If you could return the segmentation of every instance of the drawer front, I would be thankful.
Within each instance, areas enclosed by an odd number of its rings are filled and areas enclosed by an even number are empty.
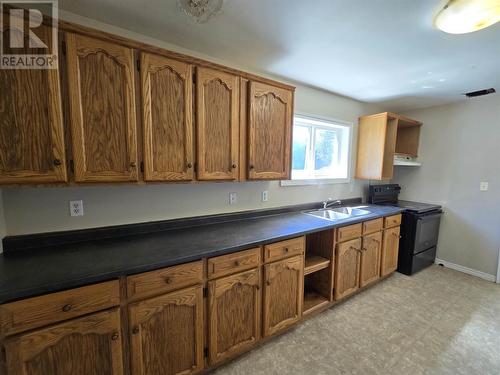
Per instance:
[[[289,257],[294,255],[303,254],[305,250],[305,239],[306,238],[302,237],[292,239],[271,244],[265,246],[264,251],[264,260],[266,263],[271,262]]]
[[[384,218],[384,228],[388,228],[397,226],[401,225],[401,214],[396,215],[390,216]]]
[[[363,223],[363,234],[368,234],[383,230],[383,218],[367,221]]]
[[[200,283],[203,281],[203,264],[201,260],[194,262],[180,265],[144,273],[127,277],[127,292],[128,298],[133,299],[158,294]]]
[[[65,291],[5,304],[0,306],[0,322],[2,334],[8,335],[29,330],[101,310],[116,306],[120,304],[119,282],[116,280]]]
[[[235,253],[212,258],[208,259],[208,278],[211,279],[216,278],[252,268],[260,266],[261,256],[261,248],[253,248],[253,249],[242,251]]]
[[[342,242],[361,237],[362,233],[362,225],[360,222],[359,224],[349,225],[351,226],[342,227],[337,229],[337,240],[338,242]]]

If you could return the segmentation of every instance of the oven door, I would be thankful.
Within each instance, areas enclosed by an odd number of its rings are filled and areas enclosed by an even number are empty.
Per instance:
[[[438,239],[439,229],[442,212],[441,210],[422,214],[415,215],[416,223],[415,240],[414,245],[414,249],[413,253],[416,254],[426,250],[437,245]]]

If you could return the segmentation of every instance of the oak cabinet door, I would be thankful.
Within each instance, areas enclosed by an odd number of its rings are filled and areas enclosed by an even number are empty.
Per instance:
[[[350,295],[359,289],[360,260],[361,246],[361,239],[357,239],[351,240],[337,245],[335,261],[335,282],[334,295],[336,301]]]
[[[377,232],[364,236],[363,239],[360,269],[360,287],[363,287],[379,279],[380,275],[380,263],[382,240],[382,232]]]
[[[260,288],[261,282],[260,269],[258,268],[209,282],[209,343],[210,363],[214,364],[225,359],[254,345],[260,339],[261,319],[261,292]]]
[[[302,255],[269,264],[264,266],[265,277],[264,282],[264,303],[263,316],[264,336],[268,336],[282,330],[298,321],[302,314],[304,279],[303,273],[304,265],[304,260]]]
[[[199,180],[233,180],[238,178],[239,132],[239,77],[234,75],[211,69],[198,67],[197,72],[197,147],[198,156],[197,175]]]
[[[80,182],[136,181],[138,177],[137,142],[134,77],[134,57],[132,49],[83,36],[67,33],[67,55],[71,118],[72,148],[74,159],[75,181]]]
[[[249,106],[248,133],[248,179],[285,179],[290,178],[291,162],[291,141],[292,119],[293,93],[287,90],[275,87],[270,85],[251,81],[250,85]]]
[[[393,272],[397,269],[398,265],[399,239],[400,241],[400,227],[396,227],[385,230],[384,229],[382,250],[381,259],[381,276],[385,276]]]
[[[66,181],[67,177],[66,170],[65,153],[61,104],[61,98],[58,69],[0,69],[0,183],[42,183]],[[45,26],[37,28],[37,35],[45,43],[50,46],[52,37],[52,29]],[[20,50],[16,48],[6,53],[20,54]],[[4,36],[7,41],[10,33],[6,31]],[[30,49],[29,52],[37,52]]]
[[[43,329],[20,335],[8,340],[5,345],[8,375],[119,375],[123,374],[122,345],[119,309],[115,309],[93,314]]]
[[[202,369],[204,365],[203,346],[203,298],[202,285],[184,289],[140,302],[129,306],[129,320],[131,336],[131,351],[132,371],[133,375],[155,375],[188,374],[196,372]]]
[[[193,179],[194,170],[193,113],[193,86],[192,81],[193,69],[191,65],[149,53],[141,53],[141,62],[142,101],[143,117],[144,165],[144,177],[146,181],[187,181]]]

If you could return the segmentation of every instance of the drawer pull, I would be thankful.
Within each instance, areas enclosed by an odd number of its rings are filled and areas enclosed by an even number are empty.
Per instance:
[[[167,284],[171,284],[173,281],[171,277],[166,277],[165,279],[165,283]]]
[[[133,334],[138,334],[139,332],[139,327],[135,326],[132,331]]]
[[[256,285],[256,289],[259,290],[260,290],[260,286],[258,285]]]
[[[269,286],[271,285],[271,281],[269,280],[265,283]]]
[[[289,252],[289,248],[287,247],[285,247],[284,250],[285,253],[288,253]]]
[[[62,309],[63,312],[68,312],[72,309],[72,305],[68,304],[66,305],[64,305]]]
[[[119,338],[119,335],[116,331],[111,337],[112,340],[115,341]]]
[[[187,167],[188,169],[192,168],[193,164],[192,166],[192,163],[188,162],[190,163],[187,163]]]
[[[237,260],[234,261],[234,266],[238,267],[239,265],[240,267],[240,262]]]

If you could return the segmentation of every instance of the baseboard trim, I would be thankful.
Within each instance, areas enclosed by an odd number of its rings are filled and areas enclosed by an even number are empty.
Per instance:
[[[436,258],[434,263],[442,265],[445,267],[459,271],[470,275],[475,276],[480,278],[494,283],[497,279],[495,275],[490,274],[480,271],[469,268],[450,262],[440,259]]]

